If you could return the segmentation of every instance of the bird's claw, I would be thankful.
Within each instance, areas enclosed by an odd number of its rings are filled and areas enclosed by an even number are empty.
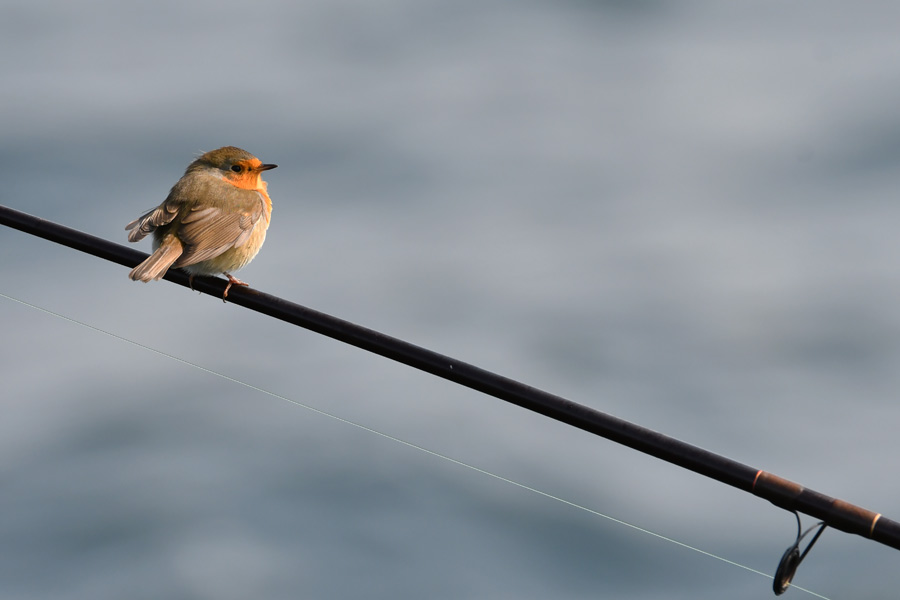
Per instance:
[[[223,297],[223,302],[225,302],[229,291],[232,285],[245,286],[249,286],[249,284],[238,279],[234,277],[228,273],[222,273],[228,277],[228,283],[224,291]]]

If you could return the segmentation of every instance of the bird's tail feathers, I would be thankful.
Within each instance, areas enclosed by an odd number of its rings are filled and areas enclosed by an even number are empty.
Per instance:
[[[133,280],[146,282],[160,279],[174,262],[180,257],[184,249],[181,241],[171,234],[163,239],[158,248],[144,261],[132,270],[129,274],[129,278]]]

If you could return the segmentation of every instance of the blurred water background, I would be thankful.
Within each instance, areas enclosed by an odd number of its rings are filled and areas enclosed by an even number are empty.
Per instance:
[[[25,2],[0,2],[0,152],[4,173],[1,203],[124,244],[124,224],[161,201],[196,153],[235,144],[280,167],[267,176],[275,210],[266,247],[239,275],[255,287],[504,374],[898,519],[897,482],[900,364],[900,202],[900,5],[891,2],[423,1]],[[470,471],[58,318],[0,298],[2,417],[0,421],[0,597],[18,599],[208,598],[767,598],[772,584],[765,578]],[[0,292],[769,573],[795,534],[793,517],[760,499],[431,376],[167,283],[130,283],[123,268],[5,228],[0,230]],[[830,598],[886,598],[900,586],[897,551],[839,532],[827,531],[794,580]]]

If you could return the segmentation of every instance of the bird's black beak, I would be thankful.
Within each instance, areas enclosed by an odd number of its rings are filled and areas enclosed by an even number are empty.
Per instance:
[[[273,169],[277,167],[279,165],[273,164],[263,164],[258,167],[259,171],[263,171]]]

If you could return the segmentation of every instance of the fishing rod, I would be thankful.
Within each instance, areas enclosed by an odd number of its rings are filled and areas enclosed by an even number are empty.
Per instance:
[[[796,542],[786,550],[778,566],[773,586],[776,595],[786,591],[797,568],[827,526],[873,540],[900,550],[900,523],[874,512],[807,488],[802,485],[550,393],[413,344],[254,289],[236,286],[229,291],[228,302],[307,329],[487,394],[690,470],[764,499],[797,515],[798,533]],[[0,205],[0,223],[19,230],[131,268],[148,258],[143,252]],[[170,269],[163,279],[221,299],[228,282],[221,278],[195,277],[191,285],[188,274],[179,269]],[[821,521],[801,534],[798,512]],[[817,526],[818,531],[802,553],[798,550],[802,539]]]

